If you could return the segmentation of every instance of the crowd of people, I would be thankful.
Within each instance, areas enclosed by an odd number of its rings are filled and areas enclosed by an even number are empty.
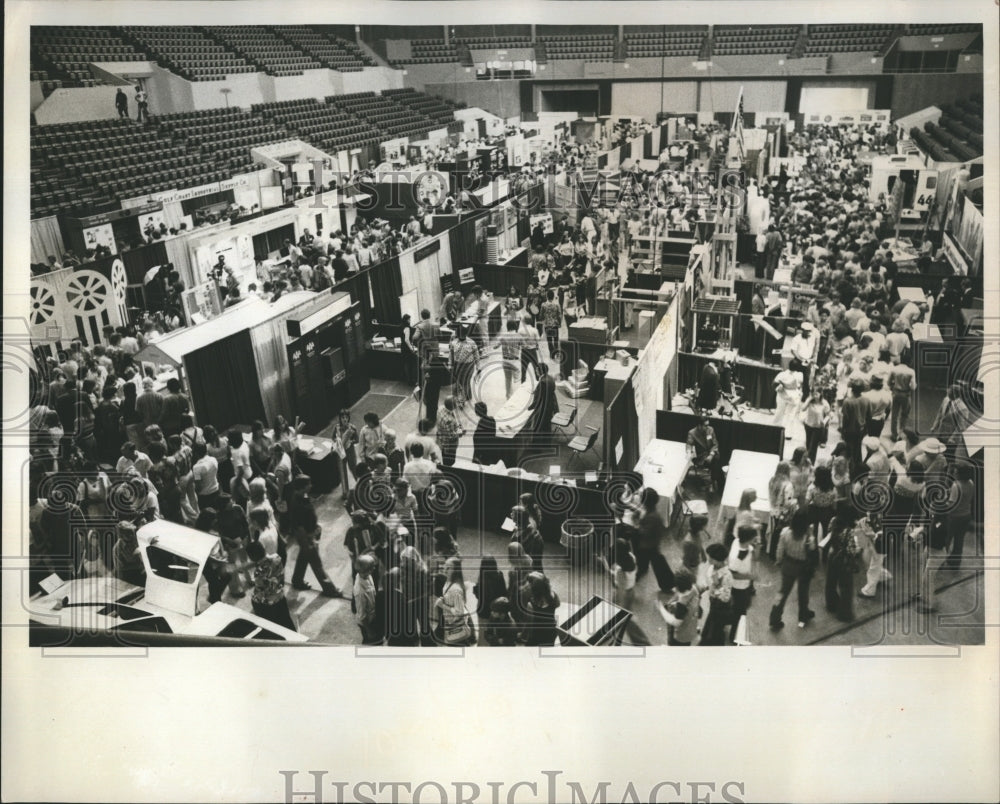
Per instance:
[[[614,204],[599,202],[576,221],[532,228],[528,292],[510,291],[503,301],[503,330],[491,340],[485,314],[493,298],[478,288],[445,296],[441,309],[401,323],[406,380],[420,389],[425,416],[403,442],[371,412],[356,426],[350,410],[341,412],[332,430],[350,523],[343,541],[351,562],[352,590],[338,589],[320,558],[321,526],[296,444],[302,422],[253,423],[250,433],[195,422],[179,381],[144,376],[131,358],[160,334],[183,324],[179,301],[184,285],[168,264],[150,279],[150,307],[136,326],[105,333],[108,344],[86,348],[77,342],[48,368],[46,401],[32,408],[31,537],[36,580],[72,555],[72,575],[109,574],[140,583],[143,565],[136,561],[135,529],[157,517],[187,525],[221,539],[206,572],[210,601],[249,594],[256,613],[295,628],[285,594],[286,557],[294,544],[293,589],[307,590],[307,568],[329,598],[347,595],[365,644],[553,644],[559,596],[542,566],[541,508],[526,494],[510,509],[514,530],[506,555],[481,559],[476,584],[467,583],[458,544],[459,494],[440,468],[453,465],[466,422],[474,419],[473,460],[490,464],[502,453],[493,416],[474,388],[483,363],[499,351],[508,399],[521,382],[533,382],[531,432],[544,436],[558,407],[555,390],[561,329],[595,308],[598,272],[620,277],[636,239],[675,228],[691,229],[715,204],[715,188],[697,171],[644,171],[636,165],[623,173],[636,192]],[[635,489],[631,509],[620,512],[613,546],[603,559],[618,605],[631,606],[636,583],[651,567],[666,602],[656,603],[674,645],[731,645],[754,598],[759,562],[772,562],[782,580],[768,615],[771,628],[781,629],[787,599],[797,585],[799,627],[811,622],[810,581],[825,566],[825,606],[837,619],[853,620],[855,596],[873,597],[890,583],[933,611],[935,575],[942,565],[957,563],[974,522],[976,492],[970,467],[955,454],[969,413],[961,386],[950,387],[928,437],[919,437],[911,420],[915,390],[913,329],[923,321],[949,321],[966,302],[970,287],[946,281],[929,302],[899,300],[886,203],[868,201],[865,174],[853,163],[860,150],[891,146],[880,132],[824,128],[792,137],[791,147],[806,158],[796,176],[783,171],[758,188],[770,204],[771,224],[758,242],[757,276],[769,279],[780,265],[816,293],[790,344],[790,365],[777,375],[775,423],[805,439],[770,481],[768,522],[755,516],[751,489],[714,541],[701,514],[686,520],[681,563],[672,567],[662,552],[666,530],[653,489]],[[430,232],[431,220],[412,218],[397,230],[384,221],[357,221],[351,229],[286,241],[277,261],[259,264],[251,293],[269,301],[299,290],[320,291],[406,248]],[[529,180],[554,172],[576,182],[593,146],[567,142],[526,167]],[[712,490],[723,486],[715,433],[707,419],[688,438],[692,461],[706,468]],[[684,163],[726,148],[718,129],[699,127]],[[241,301],[238,279],[222,257],[212,273],[227,307]],[[57,475],[73,479],[70,505],[53,506],[45,486]],[[69,526],[90,517],[103,524],[93,529]],[[762,308],[763,288],[756,289],[753,305]],[[855,591],[855,577],[864,571],[866,582]],[[451,158],[443,149],[430,162]]]
[[[822,562],[825,566],[825,606],[835,617],[848,623],[855,618],[855,597],[875,598],[880,588],[894,600],[915,603],[922,612],[936,611],[934,592],[938,569],[959,566],[968,533],[975,530],[976,495],[973,466],[961,456],[962,433],[975,418],[966,401],[970,397],[961,383],[950,385],[926,436],[919,436],[912,418],[919,380],[914,370],[915,330],[920,323],[952,323],[971,294],[969,281],[944,280],[936,297],[918,301],[899,297],[899,272],[890,238],[893,226],[884,198],[869,201],[867,172],[856,160],[861,150],[878,152],[894,146],[893,135],[874,129],[822,127],[792,136],[791,146],[805,162],[796,177],[782,172],[760,188],[770,205],[771,224],[759,238],[755,275],[770,280],[779,266],[791,270],[792,282],[814,290],[806,313],[788,336],[789,364],[774,377],[777,405],[772,422],[785,428],[786,440],[805,435],[789,461],[780,462],[769,486],[770,520],[757,523],[750,509],[754,492],[749,490],[726,530],[735,550],[780,565],[781,589],[768,617],[772,629],[780,630],[786,599],[797,584],[799,627],[805,627],[815,615],[809,605],[809,582]],[[762,285],[754,288],[753,313],[767,314]],[[933,248],[923,248],[918,270],[925,269]],[[856,591],[854,578],[862,572],[865,580]]]

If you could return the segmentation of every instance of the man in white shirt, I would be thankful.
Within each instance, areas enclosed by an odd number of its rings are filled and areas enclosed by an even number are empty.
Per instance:
[[[794,415],[798,411],[802,396],[802,390],[803,378],[801,373],[790,369],[785,369],[777,374],[774,381],[774,385],[776,393],[776,409],[773,423],[777,426],[785,426],[789,414],[794,420]],[[786,426],[786,439],[790,439],[791,435]]]
[[[818,340],[813,324],[805,320],[800,326],[790,345],[791,359],[789,367],[792,371],[802,373],[802,385],[801,392],[803,401],[808,395],[811,369],[815,362],[818,349]]]
[[[439,462],[441,459],[441,453],[436,441],[426,434],[431,430],[433,426],[429,420],[421,419],[418,423],[418,431],[407,435],[403,443],[403,449],[407,459],[412,457],[412,447],[416,444],[420,444],[423,449],[423,456],[434,462]]]
[[[115,470],[118,474],[123,474],[127,473],[129,469],[134,469],[140,477],[146,478],[149,470],[153,465],[151,459],[144,453],[139,451],[133,442],[127,441],[121,447],[121,456],[117,462]]]
[[[405,464],[403,470],[403,479],[409,483],[411,490],[420,504],[422,509],[426,511],[424,500],[427,491],[437,470],[436,464],[424,457],[423,445],[419,443],[413,443],[410,448],[411,458]]]

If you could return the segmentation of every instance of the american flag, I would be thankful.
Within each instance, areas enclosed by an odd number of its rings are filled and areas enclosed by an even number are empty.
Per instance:
[[[738,147],[739,159],[745,159],[744,136],[743,114],[744,110],[744,89],[741,85],[739,96],[737,109],[731,129],[731,136],[735,137]]]

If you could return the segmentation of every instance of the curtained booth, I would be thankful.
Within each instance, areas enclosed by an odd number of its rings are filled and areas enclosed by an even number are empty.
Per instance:
[[[290,340],[287,321],[304,319],[332,306],[336,309],[346,308],[349,299],[345,294],[302,292],[287,294],[272,304],[250,297],[207,322],[165,335],[139,352],[135,361],[169,365],[181,368],[186,376],[195,415],[200,424],[210,423],[219,427],[247,425],[257,418],[270,422],[278,412],[289,418],[294,417],[295,407],[291,392],[290,370],[285,345]]]

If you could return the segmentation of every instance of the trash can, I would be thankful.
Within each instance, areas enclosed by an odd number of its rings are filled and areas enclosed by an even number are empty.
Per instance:
[[[594,550],[594,537],[595,529],[593,523],[588,520],[580,518],[569,518],[562,523],[560,543],[566,548],[572,568],[581,568],[590,564]]]

